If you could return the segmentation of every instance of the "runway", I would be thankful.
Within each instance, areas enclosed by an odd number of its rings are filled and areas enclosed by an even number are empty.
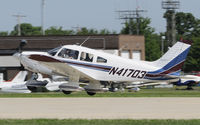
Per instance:
[[[0,98],[0,119],[6,119],[4,118],[15,119],[13,118],[21,119],[44,118],[69,119],[67,118],[74,119],[200,119],[200,98],[165,98],[167,97],[161,98],[95,98],[90,98]]]

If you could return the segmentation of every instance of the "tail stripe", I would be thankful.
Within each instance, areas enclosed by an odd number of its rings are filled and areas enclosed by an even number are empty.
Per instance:
[[[185,60],[190,48],[187,49],[178,56],[175,58],[162,68],[158,70],[150,72],[147,73],[150,74],[158,74],[164,72],[168,71],[166,72],[170,73],[171,71],[175,71],[170,69],[174,69],[172,68],[177,67],[177,65],[179,65],[178,67],[179,67],[180,69],[183,64],[182,63],[184,63]],[[181,66],[179,64],[182,64]]]

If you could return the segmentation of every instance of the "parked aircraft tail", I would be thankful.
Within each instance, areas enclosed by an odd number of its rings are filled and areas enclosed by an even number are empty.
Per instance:
[[[18,74],[10,81],[15,82],[24,82],[28,73],[27,71],[22,71],[18,72]]]
[[[156,77],[166,75],[175,76],[179,76],[180,74],[180,72],[185,60],[186,60],[187,55],[191,46],[192,42],[190,41],[182,40],[184,41],[178,42],[167,51],[161,58],[156,61],[153,62],[153,65],[156,67],[162,67],[155,71],[149,72],[148,71],[148,75],[146,76],[152,77],[152,76]]]

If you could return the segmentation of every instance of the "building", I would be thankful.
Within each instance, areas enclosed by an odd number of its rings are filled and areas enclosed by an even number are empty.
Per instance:
[[[145,43],[144,36],[124,35],[92,35],[88,36],[84,35],[71,35],[67,36],[12,36],[0,37],[0,77],[6,80],[12,78],[21,67],[20,62],[13,57],[12,56],[14,53],[18,51],[18,47],[22,39],[27,40],[28,44],[24,46],[23,51],[47,51],[54,48],[62,45],[71,44],[82,44],[89,36],[89,39],[81,46],[84,46],[95,49],[100,50],[127,58],[139,60],[145,60]]]

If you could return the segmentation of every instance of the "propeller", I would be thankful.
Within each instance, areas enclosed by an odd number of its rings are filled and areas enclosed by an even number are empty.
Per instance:
[[[25,69],[21,63],[20,59],[23,47],[27,44],[27,40],[23,39],[22,39],[17,49],[17,52],[14,54],[12,55],[20,61],[20,66],[21,64],[20,70],[24,70]]]
[[[22,40],[21,41],[18,48],[18,52],[21,53],[23,48],[27,43],[27,40],[24,39]]]

